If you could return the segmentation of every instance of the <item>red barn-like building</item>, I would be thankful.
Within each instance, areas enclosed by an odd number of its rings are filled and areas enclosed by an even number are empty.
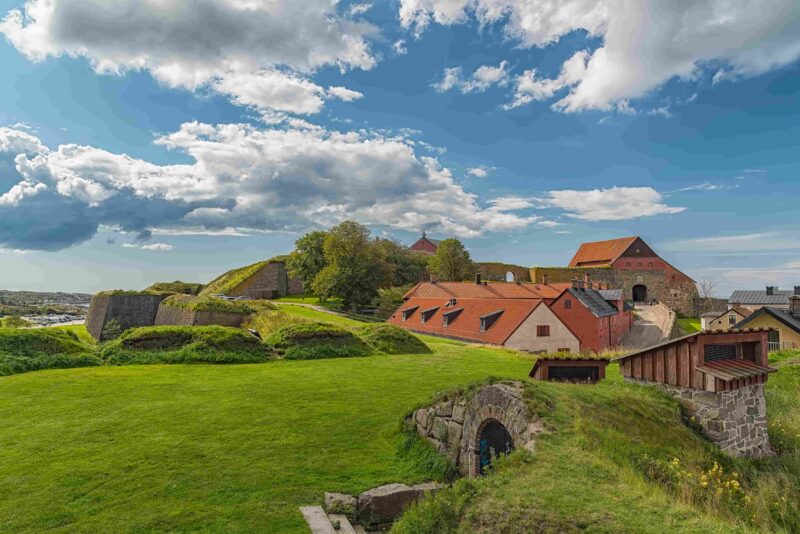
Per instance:
[[[434,254],[438,248],[440,241],[428,238],[425,232],[423,231],[421,238],[409,247],[410,250],[427,254]]]
[[[645,302],[656,300],[679,312],[689,315],[695,314],[695,300],[699,295],[694,281],[661,257],[641,238],[636,236],[608,240],[582,243],[567,267],[536,267],[531,269],[531,280],[538,282],[546,279],[552,282],[561,282],[576,278],[582,279],[587,272],[593,280],[604,282],[611,287],[623,289],[623,298],[637,302]]]
[[[580,339],[582,351],[601,352],[606,349],[618,346],[622,338],[631,328],[633,320],[631,310],[626,310],[622,290],[594,290],[591,282],[576,282],[573,287],[566,289],[550,306],[553,311]]]

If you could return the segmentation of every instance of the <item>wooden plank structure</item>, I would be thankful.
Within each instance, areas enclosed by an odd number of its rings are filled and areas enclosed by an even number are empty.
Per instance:
[[[550,358],[544,357],[536,361],[529,375],[532,379],[547,381],[560,381],[586,383],[592,383],[605,379],[605,370],[611,359],[583,359],[579,357],[571,358]]]
[[[768,374],[776,370],[768,366],[768,334],[771,329],[748,329],[723,331],[703,331],[678,338],[616,358],[624,377],[644,381],[713,392],[729,391],[753,384],[766,383]]]

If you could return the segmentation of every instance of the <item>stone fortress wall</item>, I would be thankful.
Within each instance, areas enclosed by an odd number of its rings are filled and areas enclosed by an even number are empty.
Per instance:
[[[698,297],[698,292],[695,284],[687,280],[668,280],[661,272],[652,270],[620,269],[614,269],[607,267],[590,267],[586,268],[578,267],[535,267],[530,269],[531,280],[535,283],[542,283],[546,275],[548,283],[557,283],[570,282],[574,277],[583,280],[585,275],[589,273],[591,281],[607,283],[610,288],[622,288],[625,300],[633,300],[633,286],[640,284],[646,286],[648,293],[648,299],[655,299],[677,312],[686,315],[695,315],[695,301]]]
[[[168,294],[153,294],[101,293],[94,296],[87,313],[86,324],[87,331],[98,341],[104,341],[103,331],[108,323],[113,320],[117,322],[123,331],[132,328],[153,325],[161,302]]]

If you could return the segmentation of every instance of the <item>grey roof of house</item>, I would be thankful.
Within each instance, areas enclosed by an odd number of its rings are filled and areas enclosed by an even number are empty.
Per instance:
[[[608,289],[606,290],[596,290],[605,300],[609,300],[614,301],[623,299],[623,289]]]
[[[733,328],[738,329],[746,328],[746,325],[751,321],[766,314],[770,315],[779,321],[788,326],[800,334],[800,313],[778,308],[770,307],[765,306],[752,314],[735,325]]]
[[[728,300],[728,304],[756,305],[760,304],[765,305],[784,305],[788,303],[788,297],[793,294],[793,290],[775,290],[775,295],[767,295],[766,290],[738,290],[733,292],[731,296]]]
[[[595,290],[575,288],[569,288],[568,291],[585,306],[597,317],[604,317],[616,314],[619,311],[603,297],[599,291]]]

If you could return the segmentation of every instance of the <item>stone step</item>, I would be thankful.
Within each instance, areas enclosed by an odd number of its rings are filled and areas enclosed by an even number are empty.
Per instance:
[[[319,506],[302,506],[300,510],[310,529],[312,534],[337,534],[323,508]]]
[[[336,531],[340,534],[356,534],[356,531],[353,526],[345,515],[339,514],[328,514],[328,518]],[[338,523],[338,529],[336,529],[337,521]]]

